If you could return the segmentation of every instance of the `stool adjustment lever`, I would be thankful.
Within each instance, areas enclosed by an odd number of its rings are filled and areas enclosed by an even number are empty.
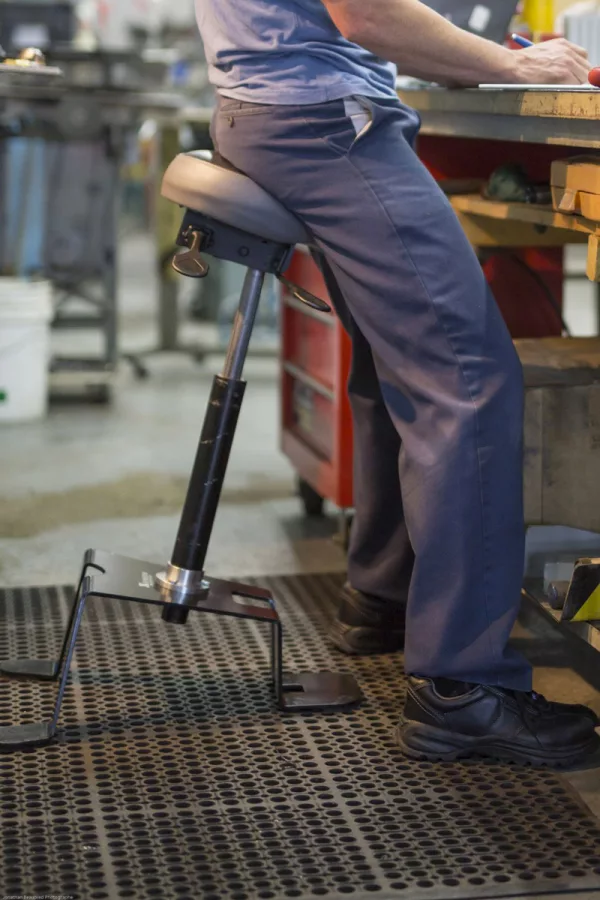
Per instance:
[[[185,236],[189,248],[177,254],[173,257],[172,265],[175,271],[184,276],[196,278],[203,278],[207,276],[209,272],[209,266],[203,259],[200,253],[205,241],[205,236],[202,232],[189,229]]]
[[[294,284],[285,277],[279,274],[278,279],[283,286],[287,288],[296,299],[314,309],[320,312],[328,314],[332,312],[331,308],[327,303],[306,290]]]

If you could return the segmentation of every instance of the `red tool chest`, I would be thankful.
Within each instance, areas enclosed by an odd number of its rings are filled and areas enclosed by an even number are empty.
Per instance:
[[[350,342],[335,314],[321,314],[284,293],[282,315],[282,450],[291,461],[301,480],[319,496],[330,500],[341,508],[352,507],[352,428],[350,407],[346,390],[351,354]],[[326,299],[328,295],[322,275],[309,254],[299,249],[294,256],[288,277],[317,296]],[[307,510],[311,511],[308,495],[301,491]]]

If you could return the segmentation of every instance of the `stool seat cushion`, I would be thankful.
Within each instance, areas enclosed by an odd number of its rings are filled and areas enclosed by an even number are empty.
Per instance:
[[[310,242],[308,233],[298,218],[291,213],[274,198],[248,177],[232,168],[222,166],[203,158],[201,152],[179,154],[169,166],[163,180],[162,195],[171,201],[221,222],[265,239],[288,245]]]

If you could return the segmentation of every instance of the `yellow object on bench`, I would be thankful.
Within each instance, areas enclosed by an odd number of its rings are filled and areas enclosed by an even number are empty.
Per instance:
[[[600,621],[600,587],[597,587],[587,600],[572,618],[572,621],[578,622],[581,621]]]
[[[553,161],[551,175],[551,185],[554,209],[562,213],[580,215],[593,221],[600,221],[600,156],[582,156],[569,159]]]

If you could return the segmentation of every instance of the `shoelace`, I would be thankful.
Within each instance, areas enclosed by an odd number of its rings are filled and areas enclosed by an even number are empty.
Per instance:
[[[531,715],[538,717],[551,711],[553,704],[542,695],[534,691],[528,692],[524,692],[510,691],[511,694],[514,698],[524,716]]]

